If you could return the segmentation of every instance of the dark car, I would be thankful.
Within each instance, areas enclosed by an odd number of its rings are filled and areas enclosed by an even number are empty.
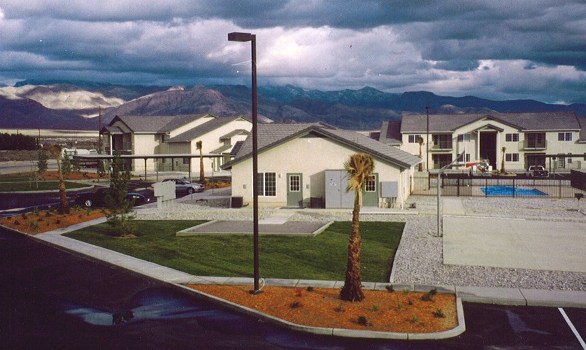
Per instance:
[[[94,191],[90,192],[86,192],[78,194],[75,199],[75,204],[85,207],[104,207],[106,204],[106,196],[110,193],[111,189],[108,187],[97,187]],[[126,198],[132,201],[135,206],[142,205],[151,202],[152,196],[150,196],[146,193],[134,192],[128,192]]]
[[[193,183],[186,179],[180,179],[170,178],[168,179],[164,179],[163,182],[175,182],[175,188],[176,194],[181,195],[191,194],[197,192],[203,192],[205,188],[202,184],[198,183]]]

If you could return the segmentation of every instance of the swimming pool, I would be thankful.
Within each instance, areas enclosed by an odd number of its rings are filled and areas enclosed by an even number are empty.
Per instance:
[[[487,196],[509,196],[513,197],[520,196],[518,197],[527,196],[547,196],[547,194],[539,190],[535,189],[514,187],[510,186],[503,186],[499,185],[497,186],[493,186],[481,187],[482,192]]]

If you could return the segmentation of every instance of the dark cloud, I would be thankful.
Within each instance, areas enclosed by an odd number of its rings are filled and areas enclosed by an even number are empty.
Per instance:
[[[227,43],[226,34],[231,31],[252,31],[258,36],[259,81],[275,83],[295,83],[308,88],[358,88],[369,85],[381,89],[398,92],[426,88],[438,93],[468,94],[473,91],[484,97],[540,96],[548,101],[586,101],[582,86],[586,86],[586,5],[583,0],[519,0],[510,2],[483,0],[398,0],[302,1],[174,0],[145,2],[134,0],[107,0],[93,3],[82,0],[59,1],[55,0],[3,0],[0,4],[0,83],[36,77],[44,77],[161,84],[247,81],[249,46],[241,43]],[[539,87],[548,87],[548,93],[540,92]]]

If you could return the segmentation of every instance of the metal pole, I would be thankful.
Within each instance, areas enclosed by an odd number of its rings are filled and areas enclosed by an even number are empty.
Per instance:
[[[259,221],[258,198],[258,158],[257,109],[258,100],[257,91],[256,55],[256,35],[252,33],[251,38],[252,71],[252,130],[253,164],[253,221],[254,267],[254,288],[253,293],[255,294],[260,292],[259,279],[260,281],[259,256]]]
[[[426,136],[426,169],[429,176],[429,108],[430,107],[426,106],[427,123]]]

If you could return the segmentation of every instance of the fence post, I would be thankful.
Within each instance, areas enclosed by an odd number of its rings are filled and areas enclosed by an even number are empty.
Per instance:
[[[513,186],[513,190],[512,195],[514,199],[515,196],[515,191],[516,187],[515,183],[515,179],[513,177],[513,183],[512,188]]]
[[[457,185],[457,197],[461,196],[460,195],[460,178],[455,179],[458,181],[456,181]]]
[[[559,198],[562,198],[562,180],[561,178],[557,181],[559,181]]]
[[[485,178],[485,197],[488,197],[488,180],[489,179]]]

